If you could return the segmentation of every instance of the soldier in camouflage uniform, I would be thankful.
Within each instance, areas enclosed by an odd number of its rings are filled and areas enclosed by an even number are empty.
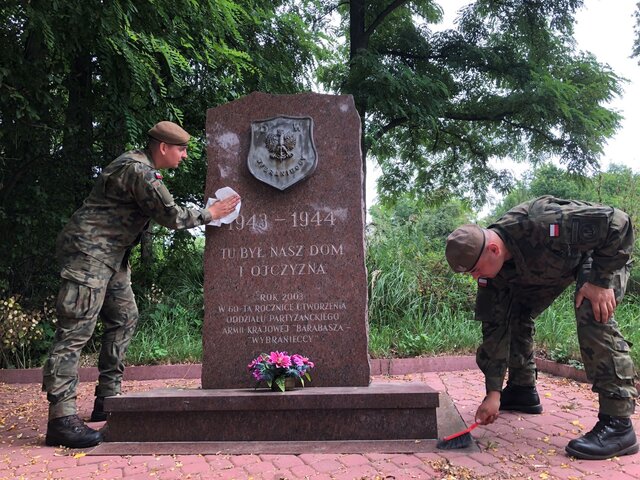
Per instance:
[[[163,121],[150,128],[148,149],[125,152],[104,169],[90,194],[59,235],[57,243],[57,255],[61,265],[61,285],[56,305],[58,322],[54,343],[43,370],[43,388],[50,403],[46,445],[63,445],[74,449],[97,445],[102,439],[101,433],[89,427],[77,416],[76,401],[79,356],[82,348],[92,336],[99,314],[104,324],[98,367],[99,375],[92,421],[107,419],[103,409],[103,398],[119,394],[124,368],[124,357],[138,319],[138,312],[131,286],[128,258],[131,251],[149,225],[151,219],[170,229],[186,229],[205,224],[228,215],[235,209],[240,199],[237,195],[218,202],[206,209],[186,208],[177,205],[164,184],[159,169],[176,168],[187,155],[188,133],[174,123]]]
[[[528,413],[542,413],[542,407],[535,387],[536,373],[533,351],[534,319],[542,312],[572,283],[576,283],[575,310],[579,343],[586,373],[599,397],[599,419],[594,428],[583,437],[570,441],[565,451],[572,456],[585,459],[601,459],[636,453],[638,445],[631,421],[637,395],[635,384],[636,371],[629,353],[629,344],[622,336],[613,317],[616,306],[623,298],[629,274],[634,238],[630,219],[624,212],[607,206],[543,196],[515,207],[486,229],[473,225],[463,225],[447,238],[446,257],[454,272],[471,274],[477,281],[476,319],[482,322],[483,341],[477,351],[477,363],[484,374],[487,395],[476,412],[476,422],[489,425],[497,418],[499,410],[513,410]],[[506,370],[508,370],[507,386],[502,389]]]

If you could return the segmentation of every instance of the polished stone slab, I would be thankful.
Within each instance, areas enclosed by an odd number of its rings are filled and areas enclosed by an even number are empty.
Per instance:
[[[300,388],[282,393],[263,389],[161,389],[106,398],[105,409],[108,413],[108,431],[106,436],[107,442],[189,442],[280,441],[312,441],[437,439],[436,411],[439,403],[439,393],[424,383],[376,382],[367,387],[344,387]]]
[[[332,441],[244,441],[222,442],[217,441],[189,442],[106,442],[87,452],[90,455],[144,455],[167,454],[179,455],[200,454],[204,455],[227,454],[239,455],[244,454],[266,454],[343,453],[427,453],[441,451],[436,448],[437,439],[415,439],[401,440],[354,440]],[[439,393],[439,406],[436,410],[438,438],[442,438],[467,427],[448,394]],[[468,447],[454,451],[467,454],[480,451],[475,441]]]
[[[321,454],[336,453],[427,453],[436,451],[437,440],[433,439],[425,440],[379,440],[357,441],[284,441],[257,442],[253,441],[231,442],[104,442],[86,454],[99,456],[108,455],[210,455],[286,454],[297,455],[307,453]],[[474,442],[470,447],[455,451],[466,453],[472,453],[480,450]]]

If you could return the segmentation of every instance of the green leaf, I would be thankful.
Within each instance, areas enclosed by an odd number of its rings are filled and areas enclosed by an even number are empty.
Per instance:
[[[275,382],[280,391],[283,392],[285,391],[285,378],[286,377],[280,376],[275,379]]]

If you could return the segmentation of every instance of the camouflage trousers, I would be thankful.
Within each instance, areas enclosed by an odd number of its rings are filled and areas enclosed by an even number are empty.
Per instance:
[[[74,254],[63,259],[62,280],[56,304],[58,322],[54,342],[43,370],[43,391],[47,391],[47,398],[49,402],[49,419],[77,414],[76,403],[80,352],[92,337],[99,315],[104,325],[98,363],[99,377],[95,395],[105,397],[119,394],[124,370],[124,358],[138,319],[138,311],[131,286],[129,265],[124,265],[116,272],[98,260],[83,254]]]
[[[588,279],[591,268],[591,259],[587,259],[578,272],[576,279],[569,277],[546,286],[517,284],[512,281],[507,282],[499,278],[491,279],[486,287],[479,286],[476,307],[476,319],[482,321],[483,341],[476,354],[477,363],[485,375],[487,391],[501,391],[505,375],[508,369],[508,382],[526,387],[535,385],[537,371],[534,358],[534,347],[535,319],[570,285],[576,281],[576,293]],[[630,345],[623,337],[613,316],[605,325],[595,320],[590,301],[585,299],[575,311],[578,339],[587,377],[593,385],[592,390],[599,395],[600,413],[617,416],[630,416],[634,411],[636,398],[638,393],[635,387],[636,371],[629,353]],[[621,302],[624,296],[630,269],[629,265],[614,273],[613,286],[617,303]]]

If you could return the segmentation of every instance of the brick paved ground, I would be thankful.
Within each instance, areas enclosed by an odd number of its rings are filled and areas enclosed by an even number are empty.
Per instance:
[[[606,478],[617,480],[640,478],[640,454],[603,461],[578,461],[565,456],[564,447],[569,440],[591,429],[597,418],[597,399],[586,384],[541,373],[538,386],[544,409],[543,415],[523,415],[504,413],[493,426],[475,428],[473,435],[480,445],[480,453],[466,454],[454,451],[414,454],[316,454],[310,452],[300,455],[176,455],[142,456],[87,456],[85,451],[46,447],[44,443],[47,403],[37,384],[0,384],[0,479],[61,479],[82,478],[135,480],[140,479],[308,479],[321,480],[445,479],[449,480],[504,479],[589,479]],[[483,381],[478,369],[445,372],[412,374],[394,378],[410,381],[425,381],[435,389],[449,393],[466,422],[471,424],[475,410],[483,395]],[[125,392],[168,387],[197,387],[199,380],[157,380],[153,381],[125,381]],[[93,383],[81,383],[79,394],[80,415],[89,416],[93,400]],[[637,431],[640,427],[640,421],[637,414],[634,419]]]

